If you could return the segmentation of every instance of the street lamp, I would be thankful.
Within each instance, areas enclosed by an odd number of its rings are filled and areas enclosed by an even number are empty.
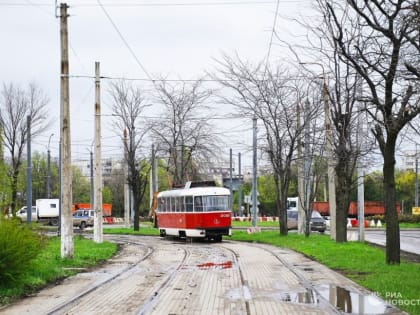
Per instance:
[[[322,95],[324,103],[325,121],[326,143],[326,154],[328,169],[328,184],[329,198],[330,226],[330,234],[332,239],[336,240],[336,204],[335,181],[335,173],[333,161],[332,138],[329,99],[328,88],[326,83],[326,79],[324,67],[321,63],[313,62],[307,62],[303,63],[299,63],[302,65],[309,64],[319,65],[322,69],[323,82],[323,86]]]
[[[50,173],[50,142],[53,135],[54,137],[54,133],[52,133],[49,138],[47,150],[47,198],[49,199],[51,198],[51,194]]]

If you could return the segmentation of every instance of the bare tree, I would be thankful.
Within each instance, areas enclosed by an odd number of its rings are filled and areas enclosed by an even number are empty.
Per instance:
[[[234,96],[222,96],[223,101],[237,108],[241,114],[261,120],[265,129],[266,146],[265,151],[269,158],[274,174],[274,179],[276,190],[276,207],[279,214],[280,228],[280,234],[287,235],[287,199],[291,174],[291,166],[296,158],[297,141],[301,137],[303,129],[316,112],[316,108],[311,108],[304,124],[297,126],[299,102],[303,97],[302,91],[296,81],[292,83],[291,78],[283,68],[279,67],[272,69],[263,63],[254,66],[243,61],[238,57],[234,59],[225,55],[223,60],[219,62],[219,66],[217,78],[221,84],[234,92]]]
[[[420,51],[419,42],[418,11],[419,1],[409,0],[383,1],[379,0],[348,0],[344,3],[339,4],[335,1],[318,1],[324,15],[327,19],[332,40],[336,43],[341,59],[355,70],[367,86],[369,92],[364,94],[365,109],[374,122],[372,131],[377,141],[384,160],[383,170],[384,178],[384,194],[386,229],[386,263],[391,264],[400,264],[400,242],[395,190],[395,150],[400,133],[420,112],[418,92],[419,66],[419,56]],[[355,28],[360,29],[359,37],[353,36]]]
[[[172,84],[163,79],[156,83],[157,91],[157,102],[161,103],[164,107],[164,111],[159,120],[150,125],[153,137],[161,154],[168,156],[167,170],[171,177],[169,186],[174,186],[181,185],[187,180],[201,179],[199,172],[201,162],[207,162],[217,155],[219,149],[216,144],[221,142],[208,122],[210,118],[206,112],[207,108],[205,103],[211,95],[211,92],[202,88],[202,81],[198,80],[191,83],[184,82],[180,83]]]
[[[373,141],[367,141],[367,135],[363,133],[362,127],[359,123],[361,115],[361,95],[362,81],[356,71],[348,64],[341,60],[337,43],[332,39],[330,25],[330,15],[323,15],[323,19],[318,27],[312,23],[306,26],[320,42],[311,42],[314,47],[309,49],[319,51],[320,58],[324,61],[327,74],[324,70],[324,65],[316,62],[307,62],[306,64],[316,64],[323,66],[326,99],[332,124],[330,128],[332,135],[332,148],[334,156],[336,203],[336,231],[335,238],[337,242],[347,242],[347,220],[351,194],[357,182],[355,175],[357,162],[368,149],[372,149]],[[359,38],[359,29],[354,27],[352,37]],[[299,54],[294,53],[298,59]],[[363,137],[363,141],[359,140]]]
[[[11,167],[8,174],[11,178],[11,187],[12,197],[10,206],[15,216],[17,204],[17,192],[18,178],[22,165],[25,146],[28,138],[27,117],[30,116],[31,130],[31,137],[34,138],[46,129],[50,122],[45,119],[48,117],[47,106],[49,101],[40,88],[35,83],[30,83],[26,89],[22,89],[11,83],[3,85],[1,98],[0,125],[2,128],[4,144],[11,158]]]
[[[122,135],[124,131],[128,129],[129,141],[124,143],[126,153],[126,162],[128,166],[128,176],[127,180],[133,194],[134,222],[134,230],[139,231],[139,224],[140,206],[144,197],[146,188],[148,184],[148,175],[150,166],[140,157],[141,151],[141,144],[147,131],[146,126],[140,124],[141,116],[148,105],[140,89],[132,86],[127,86],[124,81],[111,83],[110,94],[112,101],[111,108],[112,112],[115,117],[114,125],[118,134]]]

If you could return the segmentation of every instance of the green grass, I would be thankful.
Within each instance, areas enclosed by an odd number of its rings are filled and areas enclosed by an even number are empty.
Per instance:
[[[22,297],[38,290],[45,286],[46,284],[55,282],[66,277],[81,271],[73,268],[87,268],[95,266],[105,261],[114,255],[117,249],[117,245],[109,242],[98,243],[79,237],[74,238],[74,259],[62,259],[60,252],[60,237],[54,237],[47,240],[47,244],[41,251],[38,256],[31,264],[27,266],[27,271],[19,281],[7,286],[0,285],[0,305],[6,304],[11,302],[17,298]]]
[[[103,231],[106,234],[115,234],[136,235],[157,236],[159,236],[159,230],[155,228],[147,226],[141,226],[139,230],[140,231],[134,231],[132,227],[130,228],[104,228]]]
[[[403,262],[399,265],[387,265],[385,262],[385,255],[383,250],[364,243],[355,242],[337,243],[331,240],[328,235],[313,234],[308,238],[291,232],[288,236],[280,236],[277,231],[265,231],[260,233],[248,234],[243,231],[234,231],[232,240],[259,242],[269,244],[280,247],[289,248],[302,253],[311,258],[331,268],[340,272],[349,278],[372,291],[379,294],[385,301],[389,295],[396,295],[400,303],[413,304],[417,305],[398,305],[398,307],[412,314],[420,314],[420,284],[420,263],[413,263]]]
[[[246,228],[248,227],[252,227],[252,220],[250,221],[232,221],[232,227],[242,227]],[[275,221],[270,222],[267,221],[263,222],[257,222],[257,226],[260,227],[279,227],[279,222],[277,221],[273,222]]]

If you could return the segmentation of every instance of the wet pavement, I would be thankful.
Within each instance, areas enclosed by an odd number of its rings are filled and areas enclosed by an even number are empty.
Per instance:
[[[248,315],[297,314],[406,314],[376,295],[336,272],[300,254],[290,250],[267,245],[228,241],[220,243],[191,242],[177,241],[155,237],[113,236],[113,240],[124,244],[122,252],[99,269],[85,272],[69,278],[58,285],[46,289],[33,296],[22,300],[6,308],[0,309],[0,314],[119,314],[194,315],[241,314]]]

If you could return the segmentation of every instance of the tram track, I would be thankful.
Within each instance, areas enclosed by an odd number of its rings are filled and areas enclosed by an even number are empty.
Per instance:
[[[297,277],[299,283],[306,291],[311,292],[316,292],[317,305],[318,303],[324,310],[328,310],[330,314],[341,314],[343,313],[330,304],[328,300],[321,294],[317,290],[313,285],[312,282],[307,279],[298,268],[284,259],[277,253],[272,249],[268,247],[255,244],[250,244],[250,246],[259,248],[269,253]],[[311,268],[306,268],[306,271],[312,271]]]
[[[95,293],[98,289],[111,282],[128,273],[152,255],[154,251],[153,247],[147,245],[139,242],[133,242],[130,238],[130,243],[139,246],[144,247],[146,250],[145,254],[135,262],[129,265],[110,277],[100,282],[93,285],[76,296],[73,297],[62,304],[49,311],[47,314],[50,315],[56,314],[60,314],[66,309],[68,309],[75,305],[82,299],[91,294]],[[128,238],[124,237],[110,237],[110,239],[117,243],[122,244],[126,244],[122,240]]]
[[[321,286],[338,284],[364,294],[349,280],[345,280],[332,271],[290,250],[272,247],[268,245],[236,242],[227,240],[221,243],[186,240],[182,241],[142,236],[105,236],[109,240],[123,246],[120,252],[102,267],[70,277],[58,285],[3,311],[9,315],[28,313],[33,314],[138,314],[144,315],[177,314],[240,314],[244,315],[293,314],[309,313],[314,314],[338,314],[342,313],[317,291]]]

